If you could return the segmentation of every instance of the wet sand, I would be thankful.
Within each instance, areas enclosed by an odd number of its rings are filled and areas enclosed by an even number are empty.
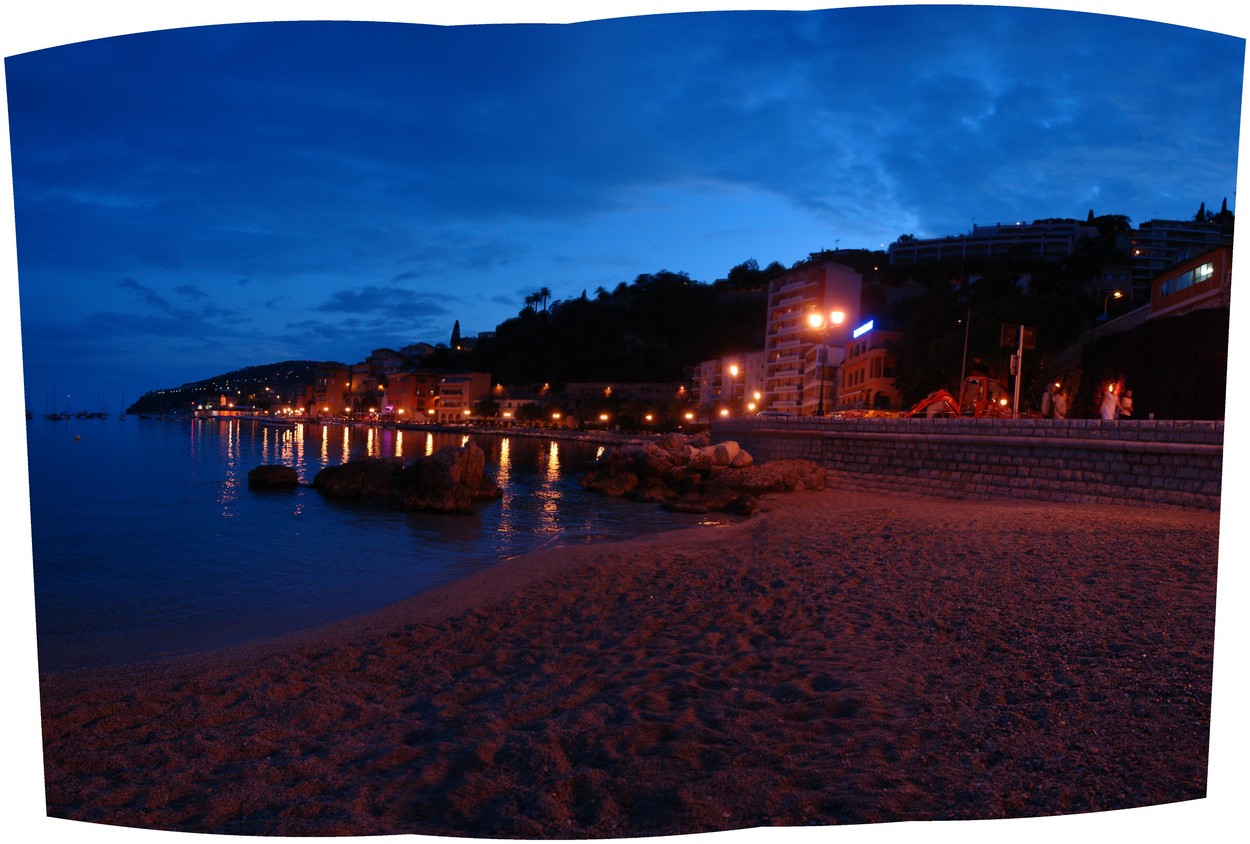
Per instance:
[[[622,543],[546,550],[362,618],[283,639],[171,663],[45,676],[40,680],[48,809],[54,818],[188,832],[320,836],[408,833],[481,838],[617,838],[761,827],[1046,816],[1193,801],[1206,795],[1219,516],[1215,513],[1029,502],[988,503],[830,491],[765,497],[761,512],[737,525],[696,529]]]

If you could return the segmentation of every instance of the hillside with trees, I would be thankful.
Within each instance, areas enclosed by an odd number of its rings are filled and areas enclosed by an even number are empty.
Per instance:
[[[125,411],[129,414],[158,415],[173,412],[184,412],[195,405],[216,403],[223,394],[240,398],[240,402],[266,408],[277,402],[290,401],[303,390],[304,385],[312,383],[320,361],[292,360],[269,364],[254,365],[178,386],[150,391],[144,394]]]
[[[483,338],[471,352],[447,361],[474,370],[491,372],[493,380],[507,384],[566,383],[588,381],[644,382],[683,381],[689,366],[703,360],[745,349],[763,348],[768,279],[786,272],[779,264],[762,271],[750,261],[734,269],[728,279],[712,284],[696,282],[685,274],[665,271],[638,276],[634,281],[567,300],[528,299],[518,316],[499,324],[493,337]]]

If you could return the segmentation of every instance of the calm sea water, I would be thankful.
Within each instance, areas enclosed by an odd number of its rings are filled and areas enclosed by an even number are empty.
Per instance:
[[[309,488],[290,493],[258,492],[247,489],[247,472],[264,462],[293,465],[307,483],[323,467],[366,455],[412,458],[465,442],[465,435],[309,424],[285,428],[244,421],[73,420],[60,422],[37,419],[27,422],[36,616],[41,670],[54,670],[146,660],[241,643],[359,614],[491,566],[503,559],[548,545],[623,538],[707,522],[706,518],[668,513],[654,506],[606,498],[581,490],[578,482],[600,447],[587,443],[503,436],[473,437],[487,452],[488,468],[504,491],[502,500],[485,504],[475,516],[408,513],[328,501]]]

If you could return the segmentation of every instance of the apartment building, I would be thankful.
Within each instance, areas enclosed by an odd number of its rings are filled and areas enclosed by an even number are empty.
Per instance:
[[[974,225],[970,234],[921,239],[911,238],[894,242],[887,248],[891,265],[909,265],[940,262],[997,259],[1027,259],[1062,260],[1072,255],[1083,239],[1098,239],[1100,232],[1095,226],[1073,220],[1053,220],[980,226]]]
[[[838,398],[839,407],[845,409],[903,410],[903,398],[894,383],[895,364],[889,346],[903,335],[898,332],[879,330],[870,328],[847,344],[844,363],[841,368],[841,383]]]
[[[385,412],[396,421],[424,422],[428,420],[436,414],[440,383],[443,376],[436,373],[420,371],[408,371],[389,374],[385,394]]]
[[[728,409],[735,413],[757,410],[762,401],[765,384],[765,367],[766,355],[764,350],[740,351],[740,352],[702,362],[695,367],[692,380],[693,400],[708,412]]]
[[[325,363],[318,367],[314,375],[314,382],[306,389],[303,402],[306,411],[310,417],[342,415],[346,410],[346,396],[350,393],[351,379],[351,366],[334,363]]]
[[[1231,280],[1232,246],[1220,246],[1177,264],[1157,276],[1152,283],[1150,301],[1150,318],[1183,314],[1203,307],[1229,307],[1231,298]]]
[[[1151,220],[1134,229],[1131,235],[1132,282],[1134,298],[1141,302],[1153,289],[1157,278],[1179,263],[1223,246],[1232,249],[1233,237],[1226,227],[1217,222],[1162,220]]]
[[[439,383],[439,396],[436,404],[434,421],[441,423],[465,421],[472,416],[474,404],[489,397],[491,393],[490,374],[481,372],[447,374],[442,376]]]
[[[860,274],[853,268],[831,262],[802,266],[774,280],[769,285],[765,349],[763,403],[764,409],[803,415],[829,411],[836,407],[838,376],[846,345],[859,322],[863,282]]]

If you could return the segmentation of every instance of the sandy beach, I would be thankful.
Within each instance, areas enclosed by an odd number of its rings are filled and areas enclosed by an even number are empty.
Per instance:
[[[766,496],[759,512],[735,525],[699,528],[624,543],[549,549],[362,618],[274,641],[170,663],[43,676],[40,683],[49,815],[56,818],[188,832],[316,836],[412,833],[460,837],[575,838],[681,834],[745,828],[1035,816],[1103,811],[1193,800],[1206,795],[1219,514],[1208,512],[1027,502],[974,502],[832,490]]]

